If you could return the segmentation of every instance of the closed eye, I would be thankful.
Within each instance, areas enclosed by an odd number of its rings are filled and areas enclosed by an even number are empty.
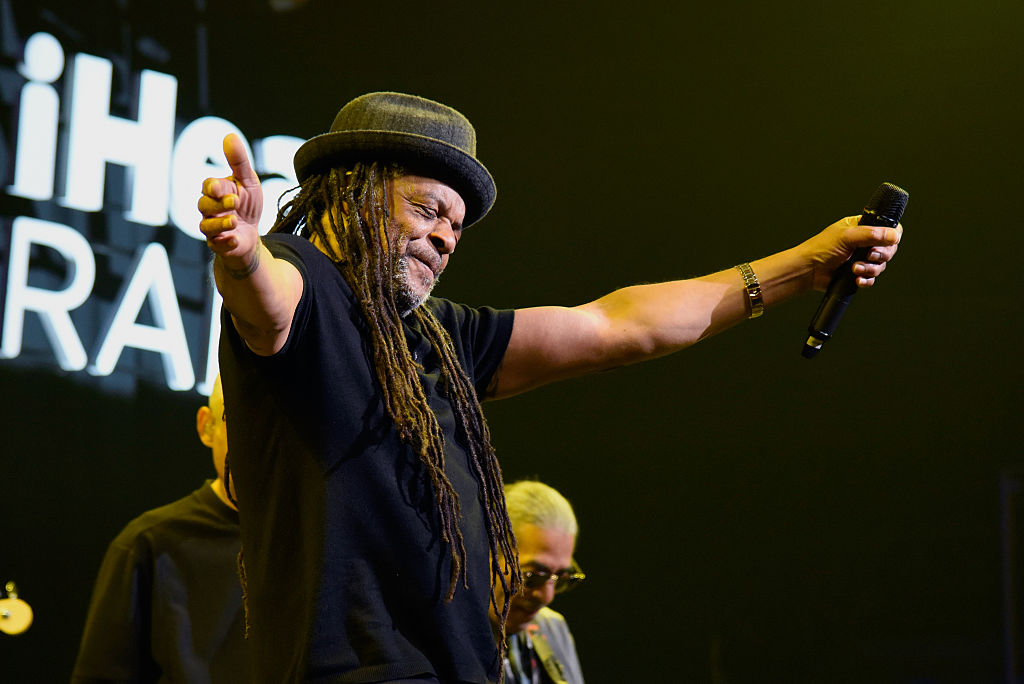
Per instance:
[[[417,209],[420,214],[427,218],[432,220],[437,218],[438,214],[437,210],[425,205],[417,203],[412,203]]]

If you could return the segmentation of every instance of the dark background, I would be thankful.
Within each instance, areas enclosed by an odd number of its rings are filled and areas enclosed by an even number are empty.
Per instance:
[[[910,191],[904,242],[892,269],[849,310],[835,339],[810,363],[798,354],[818,295],[796,300],[673,357],[543,389],[486,407],[507,480],[538,475],[572,500],[582,525],[576,556],[588,575],[586,586],[554,603],[570,620],[588,682],[1008,682],[999,477],[1020,463],[1020,223],[1024,4],[1018,0],[717,3],[381,3],[320,0],[285,13],[256,2],[64,2],[4,3],[5,65],[15,65],[10,39],[48,29],[72,52],[134,56],[129,69],[152,68],[179,77],[178,120],[210,114],[227,118],[253,138],[282,133],[307,137],[325,130],[344,101],[369,90],[406,90],[451,104],[471,118],[479,134],[479,155],[498,181],[499,201],[485,221],[468,231],[437,293],[476,306],[576,305],[623,285],[703,274],[791,246],[844,215],[857,213],[880,181],[895,182]],[[21,637],[0,636],[0,681],[63,682],[70,671],[96,570],[109,539],[134,515],[187,494],[213,471],[192,427],[201,395],[166,391],[159,374],[112,392],[83,373],[61,374],[53,361],[0,360],[0,582],[13,578],[36,612],[35,625]],[[208,29],[208,72],[199,58],[197,27]],[[6,149],[16,106],[4,101]],[[2,209],[7,218],[27,210],[7,197]],[[143,37],[165,50],[136,50]],[[2,183],[10,184],[9,148]]]

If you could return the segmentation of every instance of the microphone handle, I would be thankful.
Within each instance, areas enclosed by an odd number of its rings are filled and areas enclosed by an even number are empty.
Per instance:
[[[849,259],[835,271],[824,296],[808,327],[809,335],[803,347],[802,354],[804,358],[813,358],[818,352],[823,344],[830,339],[852,298],[857,292],[856,277],[852,270],[853,264],[866,258],[869,248],[863,247],[855,250]],[[899,201],[882,207],[878,207],[875,196],[863,212],[857,225],[879,226],[896,228],[903,212],[907,195],[905,191],[890,184],[885,184],[876,192],[876,196],[888,185]]]
[[[866,259],[868,248],[857,248],[845,263],[835,272],[814,316],[808,328],[809,334],[807,345],[813,346],[817,350],[826,341],[830,339],[847,307],[852,300],[858,289],[852,269],[854,263]],[[862,220],[859,225],[875,225],[865,224]]]

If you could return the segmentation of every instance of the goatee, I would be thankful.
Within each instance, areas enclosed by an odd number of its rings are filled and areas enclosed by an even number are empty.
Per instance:
[[[423,303],[436,285],[438,278],[423,276],[419,283],[419,289],[413,288],[409,267],[409,261],[410,257],[406,255],[397,258],[393,276],[393,290],[395,304],[400,317],[404,318],[411,313]]]

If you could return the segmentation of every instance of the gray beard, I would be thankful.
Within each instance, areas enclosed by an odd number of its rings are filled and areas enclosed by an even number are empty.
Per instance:
[[[395,271],[393,275],[393,288],[395,304],[400,317],[404,318],[411,313],[422,304],[436,285],[439,278],[429,279],[425,276],[420,283],[422,291],[425,287],[425,294],[419,296],[412,286],[408,263],[410,257],[404,256],[398,259]]]

